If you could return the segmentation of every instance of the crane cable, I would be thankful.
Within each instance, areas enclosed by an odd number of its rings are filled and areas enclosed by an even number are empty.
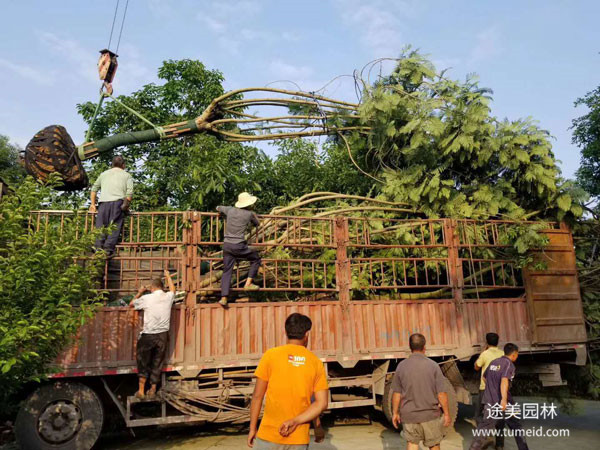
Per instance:
[[[100,90],[100,98],[97,104],[87,131],[85,136],[84,143],[80,147],[89,142],[93,125],[101,109],[105,97],[108,97],[120,105],[129,112],[136,116],[156,130],[162,140],[165,136],[163,128],[154,124],[140,113],[120,101],[112,95],[112,88],[107,92],[104,91],[105,84],[103,84]],[[113,52],[116,56],[119,49],[125,21],[128,8],[129,0],[126,1],[121,21],[119,35],[115,51]],[[117,0],[113,17],[107,50],[110,50],[115,26],[119,8],[120,0]]]
[[[118,39],[116,49],[114,53],[118,53],[119,48],[122,35],[128,7],[129,0],[126,0],[124,11],[122,16],[120,30]],[[110,50],[114,30],[117,16],[120,2],[120,0],[117,0],[110,33],[108,46],[106,48]]]

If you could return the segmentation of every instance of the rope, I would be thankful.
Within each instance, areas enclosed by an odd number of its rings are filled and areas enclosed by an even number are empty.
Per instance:
[[[116,20],[117,12],[118,12],[119,2],[121,0],[117,0],[112,24],[111,29],[108,46],[107,45],[107,49],[110,49],[110,45],[111,45],[114,28]]]
[[[107,93],[105,93],[102,95],[110,98],[129,112],[137,117],[144,122],[151,126],[159,135],[161,139],[165,138],[166,134],[163,128],[154,124],[140,113],[136,111],[122,102],[112,95]]]
[[[92,128],[98,115],[102,105],[105,96],[104,91],[103,93],[101,89],[100,95],[100,99],[97,105],[88,129],[85,136],[84,143],[84,144],[88,142],[91,134]]]

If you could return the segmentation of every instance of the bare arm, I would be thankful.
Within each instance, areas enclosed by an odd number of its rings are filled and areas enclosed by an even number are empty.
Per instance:
[[[172,278],[168,270],[166,268],[164,271],[164,275],[166,279],[169,289],[170,292],[175,293],[176,291],[175,286],[173,282]]]
[[[501,380],[501,404],[502,410],[505,410],[508,402],[508,401],[509,379],[504,377]]]
[[[448,401],[448,394],[445,392],[442,392],[438,393],[438,400],[442,408],[444,416],[444,426],[450,426],[451,419],[450,417]]]
[[[392,420],[394,427],[398,429],[401,422],[401,418],[399,413],[399,409],[401,401],[401,396],[400,392],[393,392],[392,399],[392,410],[393,418]]]
[[[475,371],[477,371],[481,370],[482,367],[477,364],[477,362],[475,362],[474,367]]]
[[[90,197],[91,202],[89,210],[90,212],[95,213],[96,211],[96,203],[97,193],[96,191],[92,191]]]
[[[134,304],[134,300],[139,299],[148,289],[148,287],[146,286],[141,286],[138,290],[138,291],[132,300],[129,304],[129,306],[133,308],[135,306]]]
[[[325,433],[324,430],[321,425],[320,417],[316,417],[312,422],[313,423],[315,438],[315,443],[319,443],[323,441],[325,437]]]
[[[258,421],[264,397],[268,386],[268,382],[257,377],[253,393],[250,409],[250,427],[247,442],[248,447],[253,447],[254,442],[258,428]]]
[[[279,433],[284,437],[289,435],[294,432],[297,427],[302,424],[307,423],[318,417],[328,406],[328,389],[324,390],[321,390],[314,393],[315,401],[304,411],[295,417],[283,423],[279,429]]]

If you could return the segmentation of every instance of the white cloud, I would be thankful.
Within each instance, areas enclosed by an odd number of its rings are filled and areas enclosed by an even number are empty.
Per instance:
[[[494,25],[494,26],[488,28],[477,34],[477,40],[475,45],[470,54],[470,63],[478,62],[495,57],[501,52],[501,36],[498,27]]]
[[[42,71],[29,66],[16,63],[0,57],[0,67],[4,68],[23,78],[25,78],[36,83],[44,86],[48,86],[53,84],[55,80],[55,72]]]
[[[303,65],[296,65],[287,63],[281,60],[275,60],[270,63],[269,68],[271,75],[277,79],[284,79],[298,82],[298,80],[304,80],[309,78],[313,75],[314,71],[311,67]]]
[[[60,37],[54,33],[46,32],[42,32],[38,34],[41,42],[58,55],[58,59],[63,65],[65,69],[72,69],[80,77],[89,82],[95,82],[99,81],[96,68],[97,58],[97,53],[85,48],[77,41]]]
[[[149,0],[148,4],[150,12],[156,17],[163,20],[167,17],[170,18],[174,16],[174,10],[173,6],[174,2],[173,0]]]
[[[403,26],[403,20],[414,17],[417,5],[412,1],[391,1],[375,0],[368,2],[357,0],[337,0],[336,4],[341,11],[344,22],[356,30],[363,45],[369,49],[374,57],[397,57],[404,44],[402,32]]]
[[[238,54],[244,41],[251,41],[261,39],[271,39],[271,34],[265,31],[252,29],[247,27],[248,20],[252,18],[258,14],[262,8],[262,4],[258,1],[244,0],[213,0],[203,7],[203,10],[197,14],[197,19],[212,32],[217,35],[216,42],[222,49],[232,54]]]

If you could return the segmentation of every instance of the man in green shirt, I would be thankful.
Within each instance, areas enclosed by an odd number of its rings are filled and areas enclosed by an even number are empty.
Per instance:
[[[101,173],[93,185],[91,193],[91,203],[89,211],[92,213],[97,213],[95,227],[100,228],[114,224],[115,228],[112,233],[108,236],[104,234],[99,237],[95,244],[95,248],[106,252],[108,257],[113,256],[122,229],[125,213],[128,209],[133,195],[133,180],[130,174],[125,171],[125,164],[124,159],[120,156],[114,156],[112,163],[112,168]],[[98,210],[96,208],[96,200],[98,191],[100,191]]]

